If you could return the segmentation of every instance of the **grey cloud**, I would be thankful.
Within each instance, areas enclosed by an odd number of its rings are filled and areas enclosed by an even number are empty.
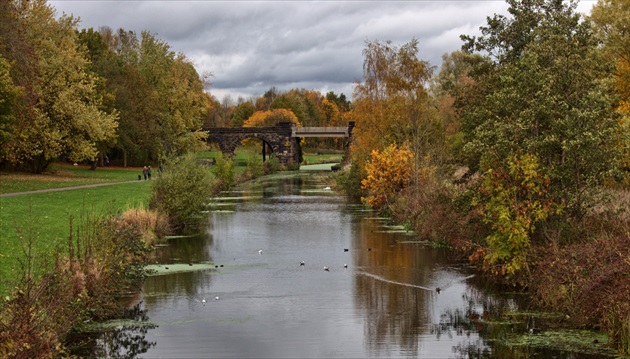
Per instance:
[[[285,91],[294,87],[343,93],[351,97],[353,83],[362,77],[362,53],[366,40],[389,40],[399,45],[416,38],[420,46],[419,57],[438,67],[442,54],[456,50],[462,45],[458,35],[465,33],[476,33],[487,17],[496,12],[505,12],[506,4],[500,1],[249,1],[110,1],[56,0],[48,2],[60,12],[72,13],[82,19],[80,26],[97,28],[104,25],[138,32],[146,30],[169,43],[173,50],[184,53],[195,65],[199,73],[213,72],[214,76],[210,92],[214,94],[233,94],[233,97],[259,95],[273,86]]]

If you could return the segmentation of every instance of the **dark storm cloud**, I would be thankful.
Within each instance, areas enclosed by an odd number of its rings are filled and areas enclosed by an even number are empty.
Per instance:
[[[351,96],[353,83],[362,77],[362,53],[366,40],[390,40],[395,44],[402,45],[414,38],[418,39],[420,47],[419,57],[436,66],[440,65],[441,55],[459,49],[461,45],[459,34],[477,34],[479,26],[486,24],[486,17],[497,13],[504,13],[507,6],[500,1],[112,1],[57,0],[48,2],[60,13],[64,12],[82,18],[80,26],[97,28],[106,26],[139,32],[146,30],[169,43],[173,50],[184,53],[195,65],[199,73],[210,72],[214,74],[210,91],[219,99],[227,94],[246,97],[260,95],[273,86],[283,90],[299,88],[333,91]]]

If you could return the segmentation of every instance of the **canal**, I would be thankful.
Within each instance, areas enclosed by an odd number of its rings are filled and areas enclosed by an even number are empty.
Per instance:
[[[496,293],[462,263],[451,260],[445,251],[433,248],[398,226],[329,189],[326,176],[310,173],[269,177],[247,184],[213,201],[205,230],[197,236],[172,238],[157,250],[157,263],[166,270],[148,278],[140,294],[138,312],[147,325],[106,334],[100,339],[98,353],[102,356],[157,358],[451,358],[514,357],[587,358],[574,353],[532,348],[518,349],[498,344],[500,338],[515,332],[534,330],[532,318],[490,326],[481,323],[505,321],[505,313],[528,310],[515,296]]]

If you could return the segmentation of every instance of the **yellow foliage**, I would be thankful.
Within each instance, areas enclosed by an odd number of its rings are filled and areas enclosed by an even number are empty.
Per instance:
[[[362,188],[368,191],[368,196],[363,198],[362,201],[371,206],[376,208],[380,208],[391,203],[394,195],[409,185],[413,181],[412,169],[414,162],[414,154],[406,146],[398,147],[395,143],[385,148],[382,152],[373,149],[371,156],[371,160],[366,163],[365,168],[367,176],[362,182]]]
[[[297,117],[291,110],[285,109],[272,109],[274,110],[262,111],[257,111],[244,122],[243,127],[271,127],[275,125],[280,122],[290,122],[295,123],[299,128],[301,125]]]

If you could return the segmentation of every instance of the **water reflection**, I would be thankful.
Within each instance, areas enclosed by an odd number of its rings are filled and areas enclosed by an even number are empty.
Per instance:
[[[147,341],[146,335],[149,330],[155,328],[155,324],[150,323],[146,311],[141,309],[141,304],[137,304],[124,315],[128,320],[122,324],[109,330],[101,330],[97,336],[92,333],[85,333],[73,336],[70,345],[72,349],[71,354],[82,358],[114,358],[129,359],[136,358],[142,354],[146,353],[149,349],[156,345],[156,341]]]

